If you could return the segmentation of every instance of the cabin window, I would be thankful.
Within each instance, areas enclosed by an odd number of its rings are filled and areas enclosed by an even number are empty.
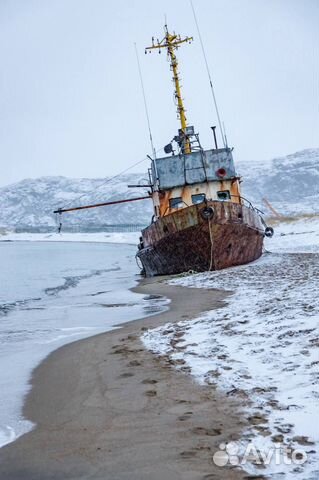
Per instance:
[[[217,192],[217,196],[218,200],[225,201],[230,200],[231,198],[230,191],[228,190],[224,190],[226,191],[219,191]]]
[[[207,196],[203,193],[199,193],[201,194],[195,194],[191,196],[192,200],[192,203],[195,204],[199,204],[205,201],[206,197]]]
[[[169,203],[170,209],[174,209],[181,208],[184,206],[184,203],[181,197],[170,198]]]

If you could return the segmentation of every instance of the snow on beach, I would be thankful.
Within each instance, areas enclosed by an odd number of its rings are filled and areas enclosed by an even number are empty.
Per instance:
[[[30,241],[53,242],[73,242],[116,243],[137,245],[139,240],[140,232],[115,232],[109,233],[105,232],[91,233],[43,233],[11,233],[9,232],[0,236],[0,241]]]
[[[314,218],[303,219],[293,222],[286,222],[274,226],[275,234],[272,239],[266,239],[266,248],[273,252],[291,253],[295,252],[304,253],[310,252],[319,253],[319,216]]]
[[[250,441],[258,449],[266,453],[279,444],[294,451],[306,452],[307,460],[304,464],[281,464],[258,465],[248,463],[242,467],[251,474],[261,474],[273,479],[297,479],[308,480],[318,478],[319,440],[319,430],[317,422],[319,411],[318,372],[319,359],[318,350],[319,299],[318,294],[319,260],[319,220],[312,220],[277,225],[275,236],[266,242],[267,253],[259,260],[251,264],[220,271],[185,276],[171,280],[170,284],[201,288],[215,288],[227,290],[231,293],[224,308],[207,312],[195,320],[166,325],[146,332],[142,338],[147,348],[160,355],[168,355],[176,367],[190,372],[201,383],[211,385],[222,390],[229,396],[235,396],[242,400],[249,427],[238,441],[242,452]]]

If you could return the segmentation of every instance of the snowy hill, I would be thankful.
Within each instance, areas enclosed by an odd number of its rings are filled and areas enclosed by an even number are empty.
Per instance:
[[[276,158],[264,164],[259,163],[245,162],[240,163],[237,168],[239,175],[243,176],[242,190],[242,194],[247,198],[254,201],[263,211],[268,212],[266,207],[261,200],[265,197],[279,213],[289,215],[295,215],[299,213],[319,213],[319,149],[307,149],[284,157]]]
[[[56,227],[56,219],[53,210],[60,207],[75,206],[98,203],[147,195],[147,188],[127,188],[128,184],[148,183],[146,175],[138,174],[120,175],[113,179],[77,179],[61,177],[42,177],[35,179],[27,179],[15,184],[0,188],[1,209],[0,214],[0,226],[13,227],[21,229],[29,227]],[[152,206],[150,200],[143,200],[139,202],[92,209],[63,214],[63,221],[65,228],[72,227],[77,227],[81,230],[111,224],[141,224],[145,225],[149,223],[152,215]]]
[[[32,227],[39,228],[54,227],[56,223],[55,217],[52,212],[55,208],[95,203],[139,196],[146,194],[147,188],[128,188],[127,184],[147,184],[147,174],[125,174],[112,179],[74,179],[62,177],[42,177],[35,179],[27,179],[17,183],[0,188],[1,209],[0,214],[0,226],[12,228],[26,229]],[[275,159],[264,164],[256,162],[244,162],[237,164],[238,173],[243,177],[242,190],[243,195],[265,211],[268,211],[261,201],[265,197],[281,214],[314,213],[319,213],[319,149],[309,149],[284,157]],[[102,228],[107,224],[148,224],[152,215],[151,200],[144,201],[88,210],[66,214],[63,217],[65,228],[71,227],[85,230],[98,227]]]

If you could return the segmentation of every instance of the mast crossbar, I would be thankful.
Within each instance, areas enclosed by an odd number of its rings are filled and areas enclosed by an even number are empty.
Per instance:
[[[187,124],[186,112],[181,92],[181,85],[178,67],[178,61],[174,51],[182,44],[193,42],[193,37],[187,37],[183,38],[179,35],[169,33],[167,25],[165,25],[165,37],[160,42],[157,38],[157,44],[152,37],[152,44],[150,47],[146,47],[145,52],[158,49],[160,53],[163,48],[167,49],[168,56],[170,60],[170,65],[173,72],[173,79],[175,87],[175,97],[177,101],[177,111],[181,124],[181,128],[184,138],[184,153],[191,153],[191,144],[186,134]]]

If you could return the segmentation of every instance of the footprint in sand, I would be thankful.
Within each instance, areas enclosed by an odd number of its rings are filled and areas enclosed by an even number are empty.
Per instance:
[[[122,374],[118,377],[121,378],[128,378],[134,376],[134,373],[128,372],[126,372]]]
[[[127,346],[121,346],[118,348],[114,349],[112,353],[115,354],[128,354],[129,352],[129,350]]]
[[[259,433],[261,435],[264,437],[270,436],[271,435],[271,431],[266,427],[262,425],[254,425],[254,427]]]
[[[145,394],[146,396],[153,397],[157,395],[157,392],[154,390],[148,390],[150,391],[146,391]]]
[[[248,420],[250,424],[255,425],[264,424],[268,422],[267,418],[262,415],[258,414],[256,414],[254,415],[249,417]]]
[[[219,428],[215,428],[207,429],[203,427],[196,427],[191,430],[193,434],[197,435],[216,436],[220,435],[222,432],[223,431]]]
[[[194,458],[192,457],[196,456],[197,452],[193,450],[189,450],[191,451],[184,451],[180,453],[180,456],[184,458]]]
[[[207,445],[198,445],[198,446],[194,448],[191,450],[181,452],[180,455],[181,456],[184,458],[192,458],[199,454],[206,452],[210,452],[211,451],[211,447]]]
[[[137,339],[138,337],[135,335],[128,335],[127,340],[131,340],[132,341]]]
[[[180,370],[185,373],[190,373],[191,371],[191,367],[187,366],[183,366],[185,367],[181,367]]]
[[[292,440],[295,442],[296,442],[301,445],[306,446],[314,445],[315,443],[306,436],[294,436]]]
[[[180,421],[184,421],[190,419],[192,414],[194,413],[192,412],[185,412],[184,414],[178,417],[179,422]]]
[[[292,430],[294,426],[293,424],[283,424],[279,426],[275,429],[281,433],[285,434],[289,434]]]
[[[132,367],[137,366],[139,366],[143,364],[137,360],[133,360],[129,362],[128,365],[128,366]]]
[[[249,475],[244,477],[243,476],[244,480],[267,480],[267,477],[266,477],[262,475]]]
[[[140,383],[145,384],[154,384],[158,383],[158,381],[154,379],[145,379]]]

